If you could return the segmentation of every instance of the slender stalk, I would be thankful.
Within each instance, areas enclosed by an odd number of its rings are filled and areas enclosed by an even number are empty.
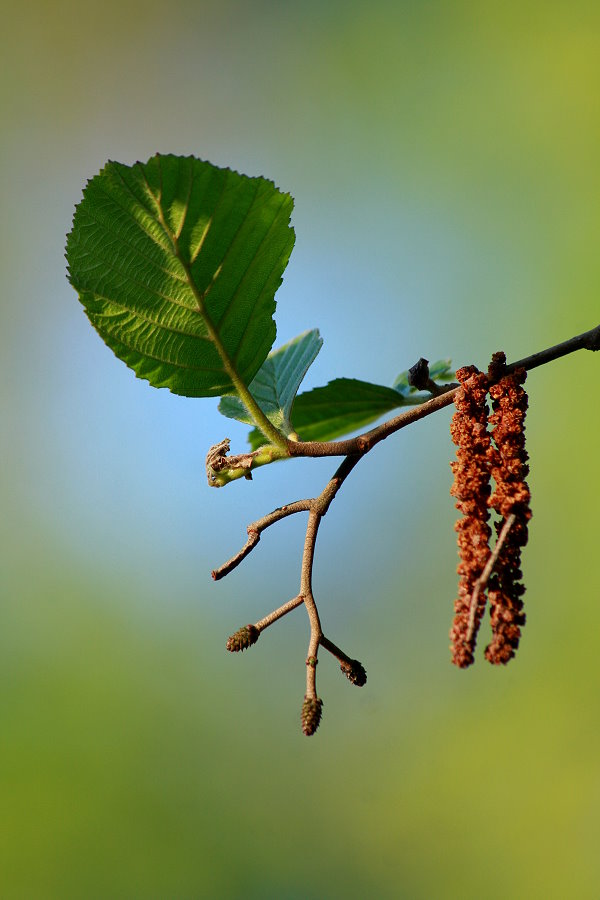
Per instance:
[[[255,623],[255,627],[258,631],[262,631],[274,622],[302,604],[304,600],[303,596],[299,594],[272,612]]]
[[[300,592],[304,599],[311,626],[311,642],[309,646],[308,656],[316,656],[319,641],[322,635],[322,631],[319,617],[312,593],[312,572],[317,533],[321,518],[320,514],[313,511],[309,516],[307,527],[301,571],[301,583]]]
[[[322,635],[320,641],[320,645],[336,658],[340,663],[344,662],[352,665],[355,661],[324,635]]]
[[[213,580],[219,580],[239,565],[243,560],[254,548],[258,544],[262,531],[281,519],[302,511],[306,511],[311,508],[312,500],[301,500],[278,508],[247,526],[248,539],[245,545],[229,560],[211,573]]]
[[[468,645],[472,641],[475,624],[475,620],[480,592],[484,590],[491,576],[502,547],[513,524],[514,524],[516,517],[512,512],[506,519],[499,534],[494,547],[481,574],[475,583],[470,602],[468,627],[465,641]]]
[[[301,589],[310,624],[310,637],[306,665],[306,698],[317,698],[316,685],[316,671],[318,650],[322,632],[318,611],[312,592],[312,573],[316,540],[321,514],[311,510],[308,520],[301,571]]]
[[[600,325],[590,330],[551,347],[533,354],[523,359],[507,365],[505,370],[509,373],[519,368],[530,370],[581,349],[596,351],[600,350]]]
[[[237,371],[222,342],[220,336],[209,315],[204,302],[204,295],[199,292],[193,280],[191,270],[177,249],[177,256],[185,272],[200,313],[204,319],[209,336],[214,344],[221,359],[225,370],[233,384],[239,397],[252,417],[256,425],[269,441],[281,449],[285,449],[288,443],[286,438],[268,419],[252,395],[249,389]]]

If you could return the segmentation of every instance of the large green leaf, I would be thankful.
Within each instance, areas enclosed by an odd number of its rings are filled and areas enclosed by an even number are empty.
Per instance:
[[[236,378],[248,385],[262,365],[275,339],[274,297],[293,246],[294,234],[289,222],[294,200],[263,178],[251,178],[191,157],[159,156],[130,167],[110,161],[88,184],[76,212],[67,244],[68,274],[94,327],[114,353],[151,384],[188,396],[217,396],[235,389]]]
[[[304,333],[269,354],[249,387],[251,393],[266,416],[277,429],[288,436],[294,431],[290,419],[291,409],[299,387],[307,371],[319,352],[323,342],[317,329]],[[254,420],[238,396],[225,396],[220,401],[219,410],[223,415],[250,424],[254,424]],[[265,443],[262,435],[260,443]]]

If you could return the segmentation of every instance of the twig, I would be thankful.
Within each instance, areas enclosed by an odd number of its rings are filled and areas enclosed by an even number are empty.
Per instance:
[[[359,460],[359,456],[345,458],[320,495],[315,498],[296,501],[278,508],[247,526],[248,539],[245,545],[225,563],[211,573],[213,580],[218,581],[237,567],[259,542],[262,531],[281,519],[299,512],[308,511],[314,511],[321,517],[325,515],[338,490]]]
[[[468,628],[464,643],[468,644],[472,641],[479,595],[485,589],[504,543],[511,528],[515,521],[516,517],[512,512],[505,520],[494,547],[481,574],[475,583],[470,602]]]
[[[299,456],[319,457],[324,456],[345,456],[353,454],[363,455],[371,450],[373,446],[397,431],[451,404],[459,387],[455,387],[431,399],[394,417],[378,426],[354,438],[340,441],[316,442],[288,441],[289,456]],[[504,372],[509,373],[521,368],[529,370],[581,349],[596,351],[600,348],[600,325],[589,331],[542,351],[533,354],[525,358],[506,365]]]
[[[246,544],[229,560],[217,569],[211,572],[211,576],[215,581],[219,580],[239,565],[243,559],[247,556],[260,540],[260,533],[252,528],[252,526],[248,526],[248,538]]]
[[[274,622],[302,604],[304,600],[303,596],[299,594],[272,612],[255,623],[254,627],[260,632],[261,632]]]
[[[212,573],[213,580],[218,580],[234,569],[249,554],[259,541],[262,530],[290,515],[305,511],[309,513],[301,567],[300,590],[298,595],[259,621],[253,627],[259,632],[304,602],[310,622],[310,638],[308,647],[305,703],[303,707],[303,729],[306,734],[313,734],[320,720],[322,701],[316,697],[316,671],[318,650],[321,645],[339,660],[346,675],[356,684],[363,685],[366,680],[366,674],[361,664],[349,657],[323,634],[318,611],[312,589],[312,575],[316,542],[320,522],[345,480],[362,457],[378,443],[397,431],[453,403],[458,387],[453,385],[440,389],[432,383],[426,386],[435,394],[434,387],[439,392],[429,400],[352,439],[326,442],[307,442],[288,440],[286,453],[290,456],[345,456],[343,461],[318,497],[302,500],[280,507],[248,526],[248,540],[238,553]],[[502,367],[498,377],[521,368],[529,370],[580,349],[600,350],[600,326],[562,343]],[[479,596],[486,587],[503,545],[516,517],[511,513],[505,520],[493,550],[480,577],[475,584],[470,603],[467,642],[472,640]],[[493,375],[490,384],[496,380]]]
[[[350,665],[357,662],[346,654],[323,634],[320,640],[320,645],[336,658],[340,663],[344,662]]]
[[[314,500],[301,500],[278,508],[247,526],[248,539],[245,545],[232,557],[225,563],[211,573],[213,580],[218,581],[239,565],[258,543],[262,532],[271,525],[280,520],[296,513],[309,510]]]
[[[322,515],[314,510],[309,514],[301,570],[301,585],[300,592],[303,597],[310,624],[310,638],[307,657],[307,675],[306,698],[316,698],[316,671],[318,648],[322,635],[322,631],[318,612],[312,591],[312,572],[317,534]]]

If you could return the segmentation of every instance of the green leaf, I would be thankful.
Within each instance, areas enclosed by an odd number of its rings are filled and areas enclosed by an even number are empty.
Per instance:
[[[391,388],[354,379],[340,378],[329,382],[326,386],[317,388],[297,396],[293,406],[292,419],[294,429],[303,441],[325,441],[334,439],[376,421],[384,414],[406,403],[403,397]],[[252,448],[256,449],[262,443],[259,430],[255,429],[247,436]]]
[[[296,430],[302,440],[326,441],[331,440],[372,423],[386,413],[404,404],[403,398],[391,388],[354,379],[340,378],[329,382],[326,386],[318,388],[298,396],[294,405],[292,418]]]
[[[399,375],[392,388],[358,380],[343,378],[332,381],[326,386],[298,395],[293,405],[292,418],[294,428],[303,441],[326,441],[335,439],[373,423],[382,416],[402,406],[420,404],[431,398],[430,392],[418,391],[408,383],[408,370]],[[450,382],[454,377],[450,359],[436,361],[429,368],[431,378],[437,382]],[[247,435],[251,447],[254,451],[265,442],[259,429],[254,429]]]
[[[138,163],[130,167],[112,161],[88,183],[74,217],[66,251],[70,279],[94,328],[120,359],[151,384],[187,396],[218,396],[242,388],[254,378],[275,340],[274,297],[293,247],[294,233],[289,223],[294,200],[263,178],[251,178],[194,158],[157,155],[144,164]]]
[[[451,359],[443,359],[437,361],[434,363],[429,365],[430,376],[434,381],[447,383],[453,381],[455,377]]]
[[[317,330],[311,330],[300,335],[285,345],[270,353],[248,388],[261,409],[276,428],[287,436],[294,432],[290,419],[291,409],[299,387],[307,371],[319,352],[323,342]],[[238,396],[225,396],[220,401],[219,410],[223,415],[250,424],[254,424],[254,420]],[[265,443],[261,432],[261,443]]]

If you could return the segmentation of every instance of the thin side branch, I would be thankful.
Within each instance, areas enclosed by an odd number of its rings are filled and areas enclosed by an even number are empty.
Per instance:
[[[516,519],[516,515],[512,512],[506,519],[498,536],[496,543],[480,576],[475,583],[470,602],[468,627],[465,640],[467,644],[471,642],[475,626],[475,621],[479,596],[482,591],[484,591],[491,576],[501,550],[510,530]]]
[[[211,572],[212,579],[216,581],[219,580],[239,565],[243,560],[252,550],[260,540],[260,534],[257,530],[252,530],[252,526],[248,526],[248,538],[245,545],[231,558],[225,563],[217,569]]]
[[[299,594],[272,612],[255,623],[255,628],[260,632],[261,632],[274,622],[302,604],[304,601],[304,597],[300,594]]]
[[[356,662],[324,635],[322,635],[320,641],[321,646],[337,659],[340,663],[344,662],[351,665]]]
[[[301,500],[278,508],[247,526],[248,539],[242,549],[220,567],[210,573],[214,581],[219,580],[237,567],[259,542],[261,533],[272,524],[286,517],[296,513],[309,510],[314,500]]]
[[[318,648],[322,635],[322,631],[317,607],[312,592],[312,573],[316,541],[321,515],[312,510],[308,520],[301,571],[301,587],[300,591],[303,597],[310,624],[310,638],[307,657],[307,675],[306,698],[316,698],[316,671]]]

